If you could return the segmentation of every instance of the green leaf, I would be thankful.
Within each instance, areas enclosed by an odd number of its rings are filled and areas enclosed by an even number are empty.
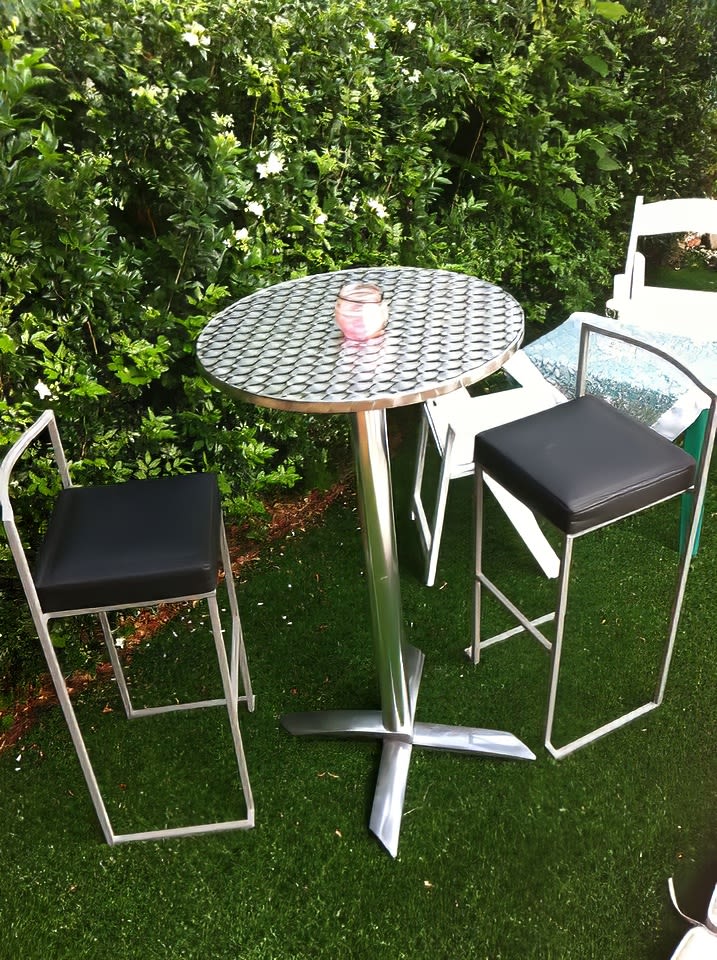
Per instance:
[[[597,165],[600,170],[607,171],[613,171],[622,169],[622,165],[606,152],[598,158]]]
[[[568,207],[573,210],[577,210],[578,205],[576,193],[570,189],[562,189],[559,194],[561,201]]]
[[[588,54],[583,57],[583,62],[596,72],[603,77],[607,76],[609,72],[609,66],[607,62],[599,56],[592,54]]]
[[[0,353],[16,353],[17,345],[13,339],[9,335],[0,332]]]
[[[601,16],[612,21],[617,21],[628,15],[628,10],[620,3],[613,0],[598,0],[595,4],[595,12]]]

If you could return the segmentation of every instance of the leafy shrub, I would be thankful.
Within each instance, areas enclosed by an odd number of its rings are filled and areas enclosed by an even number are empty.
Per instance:
[[[406,263],[459,268],[502,284],[519,296],[531,321],[561,317],[574,308],[600,308],[620,259],[634,196],[697,192],[715,166],[715,145],[705,134],[714,115],[715,77],[709,54],[716,40],[710,0],[595,2],[588,0],[427,0],[338,1],[331,0],[10,0],[0,23],[0,430],[8,442],[49,402],[56,408],[77,482],[203,469],[218,470],[227,507],[237,519],[260,516],[263,501],[348,444],[345,419],[298,417],[230,401],[209,385],[197,370],[193,343],[209,317],[228,302],[277,280],[351,265]],[[0,584],[15,582],[3,558]]]

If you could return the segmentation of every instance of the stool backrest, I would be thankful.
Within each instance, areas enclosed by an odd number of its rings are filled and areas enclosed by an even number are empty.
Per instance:
[[[0,512],[8,543],[29,604],[34,617],[38,616],[41,609],[23,542],[16,525],[10,492],[13,471],[18,461],[30,446],[45,430],[49,432],[54,458],[64,489],[72,485],[67,462],[53,410],[46,410],[21,435],[12,445],[6,453],[0,465]]]
[[[664,350],[652,343],[645,342],[627,334],[613,329],[609,329],[590,323],[583,323],[581,331],[576,387],[576,396],[585,396],[589,363],[590,341],[592,337],[603,337],[624,343],[638,350],[646,351],[670,366],[678,376],[682,376],[704,399],[703,404],[708,413],[704,436],[699,454],[695,476],[692,511],[701,512],[704,498],[717,427],[717,391],[701,379],[698,373]],[[698,525],[692,525],[692,539],[696,538]],[[690,557],[695,542],[689,542],[688,547]]]

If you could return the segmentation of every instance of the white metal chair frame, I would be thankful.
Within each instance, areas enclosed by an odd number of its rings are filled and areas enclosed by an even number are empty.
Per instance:
[[[49,430],[54,456],[64,488],[73,486],[53,411],[47,409],[9,449],[0,465],[0,506],[3,524],[61,707],[71,735],[106,842],[111,845],[130,841],[168,838],[253,827],[255,819],[254,804],[238,719],[238,702],[244,703],[251,712],[254,708],[254,697],[251,686],[224,524],[220,523],[220,549],[231,614],[231,651],[228,660],[222,629],[216,590],[195,596],[141,598],[129,604],[47,612],[43,610],[15,521],[10,496],[10,481],[13,468],[31,443],[45,430]],[[171,712],[226,705],[247,814],[245,818],[233,820],[120,834],[114,832],[74,710],[50,634],[49,624],[51,619],[97,613],[126,715],[130,719]],[[139,708],[133,706],[107,615],[112,610],[152,607],[158,604],[194,600],[207,600],[224,695],[223,698]],[[244,692],[239,696],[239,676]]]
[[[478,463],[476,467],[475,494],[476,516],[474,611],[474,635],[472,644],[465,652],[474,663],[478,663],[481,650],[526,631],[551,653],[549,690],[545,734],[545,747],[557,760],[634,720],[659,706],[663,700],[694,544],[697,536],[711,458],[715,441],[717,393],[702,382],[691,370],[657,347],[617,332],[585,323],[581,333],[576,396],[584,396],[589,339],[592,334],[614,338],[648,351],[671,364],[692,382],[697,389],[704,393],[709,402],[705,438],[699,456],[692,487],[691,519],[686,539],[680,550],[676,589],[670,616],[668,633],[653,699],[615,719],[560,747],[554,745],[552,738],[568,597],[573,541],[579,537],[654,506],[662,500],[649,503],[620,517],[590,527],[574,534],[564,533],[557,592],[557,604],[555,611],[531,620],[483,573],[482,546],[483,504],[483,482],[485,475]],[[481,639],[481,588],[487,589],[518,621],[518,626],[486,639]],[[555,621],[555,638],[552,642],[539,628],[544,623]],[[685,491],[679,491],[664,499],[680,495]]]
[[[679,333],[690,327],[697,329],[710,317],[717,323],[717,293],[677,288],[650,287],[645,284],[645,257],[638,249],[640,238],[691,232],[699,234],[717,234],[717,199],[703,198],[678,198],[645,203],[643,196],[637,196],[626,256],[624,272],[614,276],[613,295],[606,305],[610,313],[630,322],[643,322],[652,329],[656,323],[665,322],[667,328]]]
[[[412,519],[416,522],[425,562],[424,580],[427,586],[434,585],[445,517],[450,480],[474,475],[473,448],[475,434],[479,431],[546,408],[567,399],[546,383],[537,389],[518,388],[472,397],[465,388],[431,399],[423,405],[418,437],[412,500]],[[548,579],[558,577],[559,559],[540,527],[532,511],[487,475],[486,482]],[[422,498],[422,494],[429,436],[431,437],[441,459],[440,471],[433,514],[430,523]]]
[[[529,349],[516,352],[505,365],[505,371],[521,385],[519,389],[472,398],[465,389],[424,403],[418,441],[412,503],[412,518],[416,521],[425,562],[425,581],[428,586],[434,585],[450,480],[473,474],[472,434],[569,399],[548,381],[531,361]],[[714,318],[717,325],[717,293],[677,289],[653,288],[645,285],[645,257],[637,248],[641,237],[688,232],[717,234],[717,200],[705,198],[672,199],[645,204],[642,196],[637,196],[628,245],[624,272],[615,276],[613,296],[606,305],[609,313],[623,322],[644,326],[647,335],[650,330],[663,330],[686,336],[705,336],[705,318]],[[489,477],[485,481],[548,578],[558,576],[559,560],[529,509]],[[429,436],[433,441],[442,460],[434,510],[430,523],[422,499],[422,489]],[[706,419],[697,413],[695,423],[687,425],[686,444],[698,454]],[[689,498],[684,499],[682,539],[688,522]]]

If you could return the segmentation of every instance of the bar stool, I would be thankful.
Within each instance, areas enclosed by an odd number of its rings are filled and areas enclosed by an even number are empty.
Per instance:
[[[565,403],[478,434],[475,441],[475,481],[476,514],[474,640],[466,652],[476,664],[482,648],[527,631],[551,653],[545,746],[558,759],[656,708],[662,702],[701,511],[715,435],[715,409],[717,394],[692,372],[661,349],[618,332],[585,323],[581,332],[576,398]],[[562,746],[554,746],[552,739],[574,539],[687,492],[692,492],[691,517],[687,537],[680,551],[677,580],[665,647],[652,700]],[[640,350],[647,350],[667,365],[709,401],[706,434],[698,463],[690,454],[597,396],[585,394],[589,348],[591,337],[608,337]],[[484,471],[563,534],[555,611],[531,620],[483,573],[482,547]],[[481,594],[484,587],[518,620],[518,627],[486,639],[481,638]],[[549,640],[539,627],[555,620],[555,640]]]
[[[11,447],[0,465],[0,506],[6,534],[53,681],[105,839],[111,845],[127,841],[165,838],[254,827],[254,806],[238,719],[238,702],[253,710],[254,704],[216,478],[213,474],[194,474],[88,487],[73,487],[53,411],[47,409]],[[97,613],[126,715],[129,719],[223,705],[227,711],[246,814],[239,819],[117,834],[113,829],[69,694],[49,629],[51,619]],[[138,708],[133,706],[106,612],[183,600],[207,600],[223,692],[221,698]],[[31,570],[15,520],[10,496],[12,472],[22,454],[47,429],[62,485]],[[231,653],[227,658],[217,598],[218,565],[221,556],[232,620]]]

